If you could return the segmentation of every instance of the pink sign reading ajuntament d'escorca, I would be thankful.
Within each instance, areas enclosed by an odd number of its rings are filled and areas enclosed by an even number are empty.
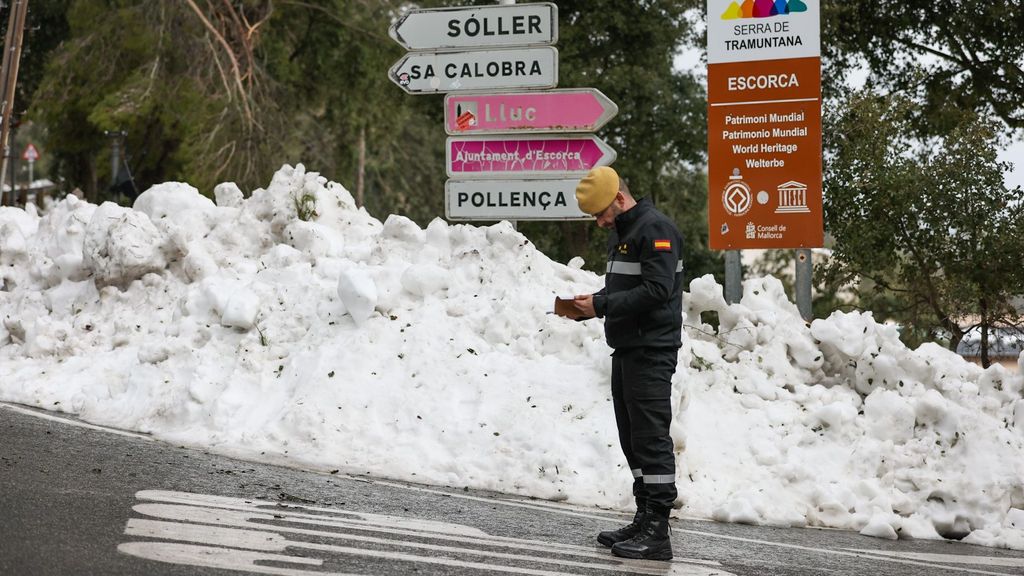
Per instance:
[[[514,174],[522,176],[550,176],[558,174],[582,174],[594,167],[611,164],[616,158],[616,152],[597,137],[591,135],[571,137],[537,136],[532,137],[448,138],[446,150],[448,173],[449,177],[485,177]]]
[[[531,92],[488,94],[449,95],[445,99],[445,119],[446,131],[451,135],[481,133],[516,132],[590,132],[598,129],[617,114],[618,107],[598,90],[591,88]]]

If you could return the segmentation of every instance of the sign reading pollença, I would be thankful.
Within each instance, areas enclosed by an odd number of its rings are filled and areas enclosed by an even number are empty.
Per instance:
[[[511,46],[551,45],[557,41],[557,7],[551,3],[520,4],[411,10],[391,26],[389,33],[392,38],[409,50],[432,50]]]
[[[587,219],[592,217],[579,210],[575,197],[575,188],[579,182],[579,178],[548,180],[449,180],[446,184],[446,218],[453,220],[491,220],[496,219],[541,220]]]
[[[552,47],[469,51],[457,52],[411,52],[393,65],[389,72],[389,77],[406,92],[417,94],[463,91],[489,90],[511,88],[550,88],[556,86],[558,81],[558,51]]]
[[[820,84],[820,0],[708,0],[708,121],[709,241],[712,249],[810,248],[823,246]]]

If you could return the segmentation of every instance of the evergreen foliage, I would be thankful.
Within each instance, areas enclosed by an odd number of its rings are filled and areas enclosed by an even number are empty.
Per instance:
[[[914,110],[914,128],[923,135],[949,134],[959,124],[958,111],[965,109],[994,114],[1009,128],[1024,129],[1024,45],[1020,40],[1024,32],[1024,17],[1020,0],[996,0],[959,5],[928,0],[905,0],[885,3],[824,0],[822,4],[822,48],[827,64],[824,69],[826,90],[833,92],[853,69],[866,65],[870,72],[870,82],[880,89],[914,98],[922,104]]]

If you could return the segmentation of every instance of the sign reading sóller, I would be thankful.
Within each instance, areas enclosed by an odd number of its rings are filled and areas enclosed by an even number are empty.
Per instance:
[[[820,85],[820,31],[819,0],[708,0],[708,56],[709,224],[710,248],[722,250],[819,247],[823,245]]]
[[[411,10],[397,21],[389,30],[389,35],[408,50],[458,49],[488,47],[546,45],[555,43],[557,39],[557,7],[551,3],[530,3],[532,4],[480,6]]]

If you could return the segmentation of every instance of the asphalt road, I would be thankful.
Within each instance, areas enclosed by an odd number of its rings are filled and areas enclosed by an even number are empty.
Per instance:
[[[570,575],[664,574],[720,576],[855,575],[944,576],[956,574],[1024,574],[1024,553],[947,542],[879,540],[841,531],[743,526],[692,520],[673,520],[674,562],[619,561],[593,541],[597,532],[628,520],[625,515],[498,494],[321,473],[247,462],[157,442],[144,437],[85,426],[68,417],[0,404],[0,575],[221,575],[251,573],[300,576],[330,574],[387,575],[531,574],[541,576]]]

